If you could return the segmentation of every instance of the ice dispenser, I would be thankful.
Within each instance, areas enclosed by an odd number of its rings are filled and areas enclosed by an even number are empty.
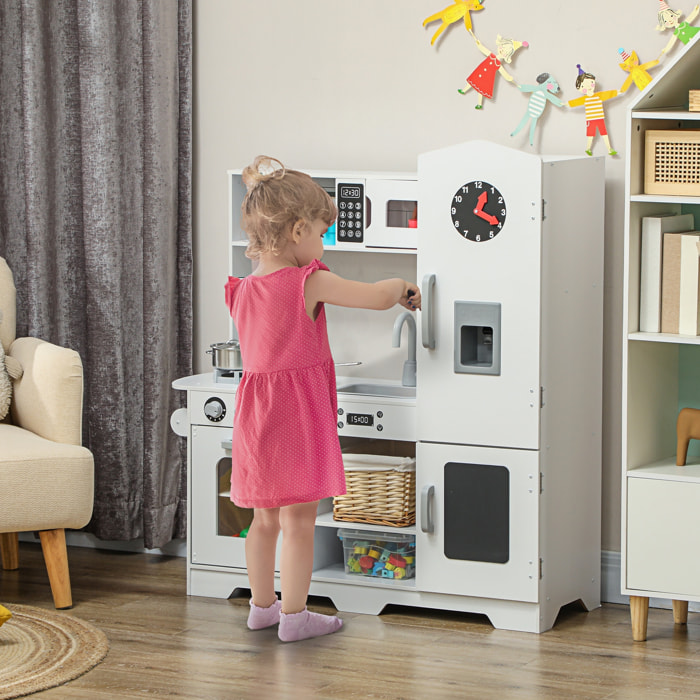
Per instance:
[[[501,303],[492,302],[454,301],[454,369],[455,373],[501,375]]]

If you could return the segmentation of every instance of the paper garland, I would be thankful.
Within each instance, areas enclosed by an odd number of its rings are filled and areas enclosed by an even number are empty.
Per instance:
[[[677,40],[686,45],[700,32],[700,28],[691,25],[700,13],[700,4],[696,4],[684,21],[680,10],[671,10],[665,0],[658,0],[657,31],[673,30],[673,35],[657,59],[642,63],[636,51],[626,51],[623,47],[617,50],[618,66],[628,74],[619,90],[596,91],[596,79],[594,75],[583,70],[579,63],[575,87],[583,95],[565,103],[555,95],[560,89],[559,84],[547,71],[536,77],[537,85],[520,85],[502,64],[510,62],[517,49],[529,47],[528,42],[505,38],[497,35],[495,52],[485,46],[474,34],[471,13],[485,9],[483,3],[478,0],[455,0],[453,4],[423,20],[423,27],[440,20],[440,25],[432,36],[430,44],[434,45],[443,32],[451,25],[462,20],[467,30],[474,40],[477,48],[485,57],[467,78],[465,87],[457,90],[464,96],[472,90],[478,95],[475,109],[482,110],[484,98],[493,99],[495,82],[498,75],[514,85],[524,94],[529,94],[526,110],[521,120],[510,135],[514,137],[529,124],[529,144],[533,147],[535,132],[539,121],[549,102],[558,107],[584,107],[586,122],[586,155],[592,155],[592,147],[595,136],[600,134],[610,155],[617,154],[610,142],[605,123],[604,102],[626,92],[634,84],[640,91],[645,89],[654,78],[649,71],[657,66],[665,54],[670,52]]]

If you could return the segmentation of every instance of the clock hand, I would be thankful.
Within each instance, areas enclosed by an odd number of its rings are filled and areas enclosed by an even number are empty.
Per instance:
[[[497,217],[488,214],[479,209],[475,209],[474,214],[478,217],[483,219],[490,223],[491,225],[495,225],[499,222]]]
[[[488,197],[488,193],[485,191],[478,196],[476,207],[473,212],[478,215],[483,209],[487,201]]]

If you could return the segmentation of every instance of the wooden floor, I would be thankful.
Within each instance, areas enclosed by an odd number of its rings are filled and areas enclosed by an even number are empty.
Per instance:
[[[226,600],[185,596],[185,560],[180,558],[69,548],[74,607],[65,613],[88,620],[106,632],[112,646],[107,657],[97,668],[67,685],[30,696],[39,700],[166,698],[271,700],[371,698],[387,700],[578,698],[628,700],[700,697],[700,615],[691,613],[687,627],[673,627],[671,611],[650,610],[647,643],[632,643],[628,607],[609,605],[588,613],[575,604],[563,610],[553,630],[541,635],[494,630],[484,616],[391,607],[379,617],[341,613],[346,626],[336,635],[292,644],[279,643],[274,629],[252,632],[245,627],[249,600],[244,596]],[[20,544],[20,571],[0,572],[0,603],[20,603],[52,608],[50,593],[39,545]],[[334,612],[326,600],[312,598],[311,609]]]

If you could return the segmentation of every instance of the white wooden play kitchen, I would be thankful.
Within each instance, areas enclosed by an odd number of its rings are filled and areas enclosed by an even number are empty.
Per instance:
[[[541,633],[552,627],[561,606],[580,599],[588,610],[600,604],[600,530],[604,159],[585,157],[542,157],[477,140],[419,156],[417,174],[308,172],[336,198],[341,214],[332,247],[376,256],[390,249],[415,257],[424,310],[417,313],[416,388],[383,379],[338,377],[339,433],[344,450],[416,459],[416,524],[400,527],[334,520],[332,502],[321,502],[317,522],[311,595],[328,596],[339,610],[375,614],[391,603],[485,614],[495,627]],[[187,410],[173,415],[173,428],[189,440],[188,594],[223,597],[248,586],[242,536],[251,516],[230,504],[227,488],[235,383],[208,374],[176,380],[174,387],[188,392]],[[239,171],[229,171],[231,272],[240,276],[244,234],[240,229],[238,213],[244,192]],[[377,576],[352,561],[370,553],[389,567]],[[342,275],[342,256],[334,258],[334,270]]]

